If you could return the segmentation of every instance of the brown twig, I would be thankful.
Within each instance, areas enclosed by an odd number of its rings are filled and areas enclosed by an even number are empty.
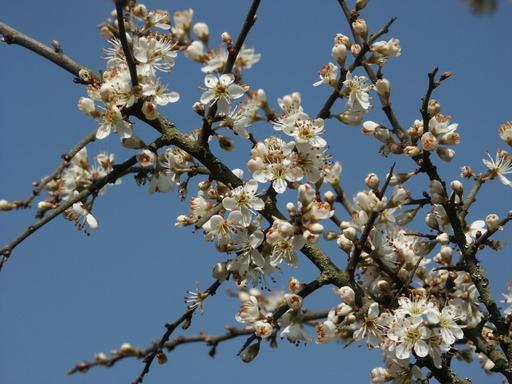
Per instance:
[[[62,173],[69,165],[70,160],[82,149],[89,143],[94,141],[96,137],[96,129],[85,137],[70,150],[66,153],[61,156],[63,160],[59,167],[50,175],[43,178],[36,184],[30,196],[23,200],[17,200],[12,202],[17,205],[18,208],[30,208],[33,200],[37,197],[46,186],[50,182],[58,178]]]
[[[0,250],[0,254],[2,258],[0,261],[0,272],[14,249],[27,238],[39,229],[48,223],[68,209],[75,203],[80,201],[86,198],[92,194],[98,191],[106,185],[114,182],[133,166],[137,163],[137,157],[133,156],[121,164],[116,166],[111,172],[96,181],[72,198],[64,202],[56,208],[52,210],[45,216],[31,225],[14,239],[2,248]],[[151,146],[158,148],[168,144],[166,139],[158,138]]]
[[[149,371],[152,364],[158,353],[162,351],[172,334],[179,325],[184,324],[184,329],[188,328],[190,324],[193,315],[199,306],[200,305],[189,306],[183,315],[173,322],[165,325],[166,331],[153,349],[144,358],[145,365],[138,377],[134,380],[133,384],[138,384],[143,382],[145,376]],[[220,280],[216,280],[208,289],[201,293],[201,301],[206,299],[208,297],[215,295],[218,288],[222,283]]]
[[[66,55],[61,52],[63,51],[58,52],[42,43],[22,33],[2,22],[0,22],[0,33],[3,37],[3,41],[8,44],[13,44],[22,46],[39,55],[51,61],[75,76],[76,78],[80,78],[79,74],[81,70],[86,70],[90,78],[90,82],[97,82],[101,81],[101,76],[97,73],[79,64]],[[83,78],[78,81],[80,82],[87,82]]]
[[[136,66],[132,51],[130,47],[126,36],[125,23],[123,13],[123,9],[127,2],[126,0],[115,0],[117,23],[118,21],[119,36],[127,64],[129,71],[133,89],[138,86],[138,80]]]

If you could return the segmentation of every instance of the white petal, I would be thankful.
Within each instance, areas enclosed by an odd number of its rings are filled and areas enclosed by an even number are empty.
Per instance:
[[[280,194],[281,193],[285,192],[287,185],[286,181],[282,179],[276,179],[272,184],[272,186],[276,192]]]
[[[205,86],[209,88],[213,88],[217,85],[219,80],[218,80],[217,76],[216,76],[212,74],[209,74],[205,76],[204,82]]]
[[[111,126],[107,124],[101,124],[97,130],[96,133],[96,139],[103,139],[110,135],[111,130]]]
[[[90,213],[86,215],[86,219],[87,223],[91,229],[95,229],[98,227],[98,223],[97,221],[92,214],[90,214]]]
[[[220,78],[220,84],[224,86],[228,86],[234,82],[234,75],[232,74],[222,74]]]
[[[233,99],[236,99],[244,95],[246,91],[244,88],[236,84],[232,84],[228,87],[228,91],[230,95]]]
[[[231,197],[225,197],[222,202],[224,208],[231,211],[237,209],[236,201],[235,198]]]
[[[265,205],[264,201],[260,198],[256,197],[252,197],[250,200],[250,206],[255,210],[259,211],[264,209]]]
[[[429,349],[427,344],[423,340],[419,340],[415,343],[414,348],[414,350],[419,357],[424,357],[428,355],[428,353]]]
[[[206,91],[201,95],[200,102],[205,105],[209,103],[214,99],[215,99],[215,93],[212,89]]]

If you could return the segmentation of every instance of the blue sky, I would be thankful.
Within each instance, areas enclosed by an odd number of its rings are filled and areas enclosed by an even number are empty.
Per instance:
[[[174,218],[188,209],[174,193],[150,196],[145,187],[137,187],[128,176],[120,186],[112,187],[94,206],[101,227],[88,238],[61,217],[39,231],[16,250],[0,277],[0,381],[14,384],[32,382],[69,383],[96,383],[131,382],[143,366],[138,360],[125,361],[110,369],[97,368],[84,375],[65,377],[64,372],[79,361],[92,358],[95,352],[112,350],[125,341],[142,347],[161,335],[164,324],[182,314],[184,290],[209,286],[211,265],[223,258],[195,232],[173,229]],[[452,114],[463,138],[455,160],[440,172],[448,180],[458,177],[458,169],[466,163],[481,171],[484,153],[504,146],[496,133],[499,124],[512,118],[510,99],[511,78],[504,70],[512,60],[510,17],[512,6],[504,3],[497,14],[475,17],[461,1],[408,1],[372,1],[363,16],[373,31],[394,16],[398,18],[389,35],[401,39],[402,57],[391,60],[384,73],[391,80],[393,105],[402,124],[407,127],[419,114],[420,98],[425,90],[428,71],[437,66],[454,74],[435,94],[446,114]],[[73,83],[71,75],[20,47],[0,45],[0,79],[3,91],[0,97],[0,198],[15,199],[29,195],[32,182],[51,172],[59,163],[59,157],[95,127],[94,121],[80,113],[75,104],[85,89]],[[284,0],[262,2],[257,22],[246,43],[262,53],[262,60],[243,77],[252,88],[264,88],[271,101],[293,91],[302,92],[304,109],[314,116],[330,93],[326,87],[312,88],[321,65],[330,61],[330,50],[335,33],[350,34],[336,1],[301,2]],[[346,349],[337,344],[294,347],[283,341],[277,350],[265,346],[253,363],[245,366],[235,355],[243,339],[219,345],[217,356],[211,360],[204,345],[186,345],[170,354],[167,366],[154,366],[146,382],[155,383],[179,379],[194,383],[232,379],[249,384],[260,382],[266,376],[273,382],[335,381],[367,382],[370,369],[382,363],[379,352],[356,346]],[[20,0],[3,4],[1,20],[44,42],[59,39],[65,53],[87,66],[101,70],[100,48],[107,46],[95,27],[111,13],[112,1],[90,0],[86,6],[67,1],[39,2]],[[361,135],[358,129],[329,122],[326,135],[332,155],[343,163],[342,183],[349,196],[364,188],[362,181],[369,171],[384,175],[395,159],[377,156],[377,143]],[[178,10],[190,7],[195,9],[195,20],[209,23],[213,43],[224,30],[236,37],[250,1],[147,1],[148,8]],[[179,58],[174,72],[161,78],[181,94],[180,102],[162,109],[184,132],[198,127],[201,123],[190,107],[201,95],[202,75],[197,64]],[[187,335],[204,330],[213,334],[222,333],[226,324],[234,324],[238,301],[223,294],[227,286],[206,303],[205,314],[196,316]],[[496,182],[486,184],[470,219],[482,218],[491,211],[503,215],[510,207],[510,189]],[[510,278],[510,245],[500,253],[484,252],[482,262],[488,268],[493,292],[498,296]],[[2,246],[33,221],[32,211],[0,213],[0,242]],[[129,155],[112,136],[91,146],[89,152],[113,151],[120,162]],[[324,309],[337,304],[337,298],[325,287],[317,297],[306,300],[307,308]],[[455,365],[462,376],[474,376],[474,382],[501,382],[498,377],[486,378],[474,367]],[[244,168],[249,155],[243,143],[236,154],[226,157],[229,166]],[[299,270],[284,270],[306,281],[314,279],[316,271],[302,258]],[[270,126],[261,124],[253,128],[257,138],[273,134]],[[152,138],[154,134],[139,122],[135,128],[143,137]],[[378,107],[367,118],[385,121]],[[412,169],[411,163],[399,162],[399,172]],[[339,101],[332,111],[341,111],[344,105]],[[274,289],[282,289],[282,278]]]

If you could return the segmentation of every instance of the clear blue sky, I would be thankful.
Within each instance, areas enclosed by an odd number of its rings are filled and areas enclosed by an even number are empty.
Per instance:
[[[0,382],[12,384],[36,382],[59,383],[128,383],[136,377],[143,364],[129,359],[110,369],[97,368],[84,375],[65,377],[64,372],[80,360],[92,358],[95,352],[111,350],[126,341],[142,347],[163,333],[163,324],[182,314],[184,290],[209,286],[211,265],[223,258],[197,233],[172,228],[176,216],[188,209],[174,193],[149,196],[145,188],[137,188],[128,176],[120,187],[111,187],[94,207],[101,227],[88,238],[60,217],[17,248],[0,276]],[[441,172],[448,180],[457,177],[460,165],[468,164],[482,170],[481,157],[503,145],[496,134],[499,123],[512,118],[510,92],[512,81],[507,71],[512,55],[510,43],[512,6],[506,2],[495,15],[474,17],[462,1],[372,1],[363,16],[374,31],[395,15],[398,19],[389,35],[402,41],[402,58],[392,59],[384,71],[392,84],[394,107],[404,127],[418,117],[419,102],[426,85],[426,73],[436,65],[455,74],[434,95],[442,104],[444,113],[453,115],[463,139],[454,162]],[[72,82],[71,75],[20,47],[0,45],[0,128],[0,198],[15,199],[29,195],[32,182],[51,172],[59,163],[59,156],[95,127],[94,122],[77,111],[76,102],[85,90]],[[290,0],[264,1],[247,44],[263,54],[261,62],[246,73],[245,80],[254,88],[264,88],[271,100],[293,91],[301,91],[305,110],[314,116],[329,94],[327,87],[312,88],[321,65],[330,61],[330,50],[334,33],[350,34],[335,0],[311,2]],[[252,384],[269,377],[268,382],[367,382],[370,369],[382,363],[380,353],[353,346],[345,351],[340,344],[293,347],[282,341],[278,351],[264,347],[255,363],[245,366],[235,355],[244,339],[221,344],[214,360],[208,357],[205,345],[187,345],[171,353],[167,366],[154,366],[146,381],[152,383],[187,380],[190,384],[231,380]],[[60,40],[64,51],[80,63],[101,70],[100,49],[107,45],[95,27],[107,17],[114,5],[108,0],[92,0],[87,2],[21,0],[4,2],[1,20],[42,41]],[[344,164],[342,182],[350,196],[363,187],[362,180],[369,171],[385,174],[393,160],[376,156],[377,144],[359,133],[358,129],[329,122],[327,135],[332,154]],[[193,7],[196,21],[208,22],[213,42],[225,30],[236,36],[250,1],[191,1],[147,1],[148,9],[166,8],[172,11]],[[201,125],[190,106],[199,99],[202,74],[196,65],[180,58],[173,73],[162,78],[183,96],[180,102],[163,109],[185,132]],[[238,301],[228,297],[221,292],[206,303],[205,315],[195,316],[189,335],[205,330],[214,334],[223,332],[224,325],[233,324]],[[497,183],[487,184],[478,201],[482,203],[470,216],[479,219],[491,212],[502,214],[510,208],[511,190]],[[510,244],[500,253],[485,253],[482,260],[490,274],[495,295],[504,290],[510,277]],[[0,213],[0,242],[2,246],[33,221],[33,211]],[[129,155],[113,136],[90,147],[90,152],[111,151],[120,161]],[[317,299],[305,300],[309,309],[325,309],[338,303],[336,297],[326,288]],[[455,365],[462,377],[476,374],[474,382],[500,382],[500,378],[487,379],[468,365]],[[301,268],[292,273],[304,280],[315,278],[315,271],[301,258]],[[247,151],[228,158],[230,166],[245,168]],[[270,126],[260,125],[255,128],[257,138],[272,134]],[[136,129],[149,139],[154,133],[137,123]],[[384,122],[378,107],[367,118]],[[412,169],[411,164],[401,162],[399,171]],[[341,111],[341,101],[332,111]]]

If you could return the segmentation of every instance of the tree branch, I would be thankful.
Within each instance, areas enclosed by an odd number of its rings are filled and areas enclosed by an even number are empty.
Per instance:
[[[39,55],[51,61],[75,76],[76,78],[80,79],[79,82],[97,82],[101,81],[101,76],[97,73],[79,64],[64,54],[61,51],[57,52],[53,49],[38,41],[22,33],[2,22],[0,22],[0,33],[3,37],[3,41],[8,44],[13,44],[22,46]],[[79,76],[81,70],[86,70],[90,77],[90,81],[87,81]]]

